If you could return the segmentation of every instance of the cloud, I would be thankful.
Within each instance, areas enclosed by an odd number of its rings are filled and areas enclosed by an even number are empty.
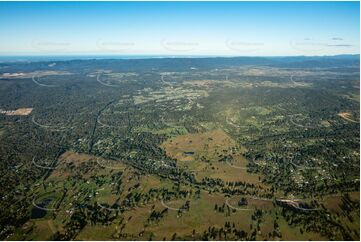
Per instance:
[[[326,46],[333,47],[351,47],[354,45],[348,44],[329,44]]]
[[[335,37],[331,38],[331,40],[336,41],[341,41],[344,39],[342,38],[338,37]]]

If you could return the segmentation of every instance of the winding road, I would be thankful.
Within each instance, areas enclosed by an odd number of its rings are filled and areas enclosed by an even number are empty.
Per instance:
[[[164,207],[174,211],[182,211],[185,209],[182,209],[171,207],[166,204],[165,204],[163,200],[161,200],[161,203]]]
[[[34,76],[36,75],[32,76],[32,81],[36,84],[43,87],[56,87],[58,86],[54,85],[43,84],[39,82],[40,77],[38,76]],[[37,77],[37,80],[34,79]]]
[[[100,76],[103,74],[101,73],[99,74],[98,74],[96,78],[97,82],[98,82],[102,85],[109,87],[119,87],[119,85],[114,85],[105,83],[100,80]]]
[[[32,116],[32,119],[31,119],[34,124],[42,128],[52,130],[50,131],[62,132],[67,128],[63,126],[61,126],[56,128],[52,126],[48,125],[45,125],[41,124],[36,121],[35,120],[35,116]]]
[[[57,168],[56,166],[51,167],[49,166],[44,166],[40,165],[35,162],[35,157],[33,157],[32,162],[35,166],[43,169],[53,170]]]

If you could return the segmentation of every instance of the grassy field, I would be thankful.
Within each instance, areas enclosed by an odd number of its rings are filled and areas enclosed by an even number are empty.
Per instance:
[[[167,155],[177,160],[178,166],[186,168],[194,173],[197,179],[201,180],[203,178],[208,177],[221,179],[227,182],[230,181],[242,181],[254,184],[258,184],[260,179],[259,175],[252,174],[247,172],[247,160],[242,155],[245,149],[236,144],[237,143],[222,130],[207,131],[209,132],[180,135],[169,139],[161,144]]]

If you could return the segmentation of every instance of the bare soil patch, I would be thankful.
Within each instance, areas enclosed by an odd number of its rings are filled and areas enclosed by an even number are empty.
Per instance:
[[[337,114],[339,116],[345,120],[350,122],[357,123],[359,122],[353,119],[353,115],[349,112],[341,112]]]
[[[26,116],[30,114],[32,112],[33,108],[18,108],[20,109],[5,111],[1,111],[1,113],[3,113],[7,116]]]

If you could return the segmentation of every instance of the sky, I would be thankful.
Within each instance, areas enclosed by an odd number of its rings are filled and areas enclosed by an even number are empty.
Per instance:
[[[161,55],[190,55],[241,56],[279,56],[359,54],[360,18],[360,9],[359,2],[0,2],[0,56],[15,55]]]

